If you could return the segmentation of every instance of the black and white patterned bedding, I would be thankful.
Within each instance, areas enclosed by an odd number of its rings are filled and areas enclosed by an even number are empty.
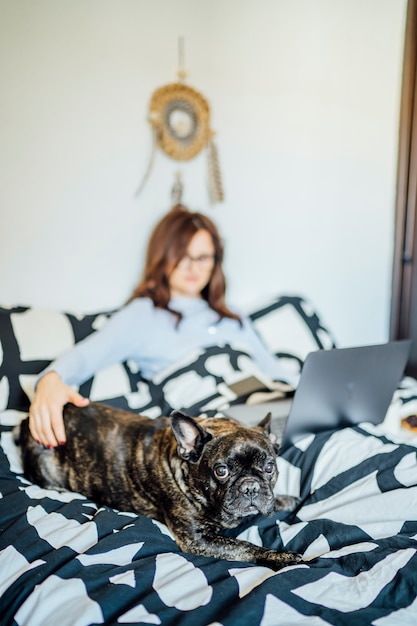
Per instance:
[[[17,307],[0,310],[0,625],[39,626],[106,624],[173,624],[207,626],[343,625],[410,626],[417,623],[417,438],[387,434],[401,415],[417,412],[417,382],[408,380],[396,394],[383,428],[366,425],[308,438],[286,451],[279,459],[280,475],[276,491],[302,497],[296,513],[280,513],[268,518],[253,518],[231,533],[265,547],[303,552],[305,563],[276,572],[263,567],[181,553],[164,525],[131,513],[98,506],[78,494],[40,489],[22,477],[19,453],[12,440],[12,427],[27,414],[34,377],[51,359],[108,319],[105,313],[81,316]],[[155,417],[174,408],[186,408],[191,414],[219,411],[229,400],[222,395],[222,384],[240,373],[249,373],[252,366],[246,354],[233,346],[208,347],[150,381],[144,380],[132,363],[119,364],[87,382],[81,391],[92,398]],[[309,350],[334,346],[333,339],[309,304],[303,298],[282,296],[252,315],[257,329],[270,348],[298,369]]]
[[[231,534],[273,548],[303,552],[306,563],[286,568],[277,573],[263,567],[181,553],[164,526],[147,518],[102,507],[76,494],[44,490],[27,482],[20,473],[19,454],[12,442],[11,424],[2,426],[0,457],[0,613],[2,626],[16,624],[29,626],[106,624],[259,625],[265,626],[314,624],[397,626],[417,624],[417,439],[400,444],[387,438],[379,428],[362,426],[331,433],[323,433],[287,450],[279,462],[280,473],[277,490],[301,496],[301,507],[293,514],[280,512],[269,518],[253,518]],[[20,418],[17,413],[10,414],[10,423]]]

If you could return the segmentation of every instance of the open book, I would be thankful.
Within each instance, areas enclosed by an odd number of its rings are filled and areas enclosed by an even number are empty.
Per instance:
[[[281,381],[274,381],[263,374],[258,373],[254,373],[228,383],[219,383],[218,390],[231,402],[240,398],[245,399],[246,404],[251,405],[286,397],[294,392],[294,388],[290,385]]]

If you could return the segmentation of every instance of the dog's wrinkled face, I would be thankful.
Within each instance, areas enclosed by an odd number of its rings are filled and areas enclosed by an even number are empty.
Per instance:
[[[225,528],[234,528],[246,516],[259,513],[266,515],[272,514],[275,502],[273,488],[277,480],[276,450],[269,432],[269,421],[254,428],[240,427],[234,423],[228,424],[226,420],[218,419],[214,424],[210,418],[197,438],[198,442],[193,449],[194,456],[189,465],[188,485],[194,496],[199,499],[204,498],[206,514]],[[181,455],[181,443],[178,451]]]
[[[278,473],[275,459],[269,451],[253,442],[237,440],[231,435],[214,442],[210,450],[210,442],[199,466],[203,466],[208,479],[209,489],[209,499],[213,506],[223,527],[234,527],[243,517],[257,513],[270,516],[274,509],[274,502],[273,487],[276,482]]]

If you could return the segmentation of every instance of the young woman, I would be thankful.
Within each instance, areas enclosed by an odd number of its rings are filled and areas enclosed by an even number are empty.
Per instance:
[[[225,278],[222,270],[223,246],[217,229],[211,220],[201,213],[192,213],[183,206],[176,206],[156,226],[149,241],[143,276],[128,303],[110,318],[104,327],[90,336],[53,362],[38,378],[35,395],[30,408],[30,429],[33,437],[47,447],[53,447],[66,442],[62,413],[63,407],[68,401],[80,407],[87,405],[89,401],[74,390],[71,385],[78,386],[102,368],[129,359],[136,361],[144,377],[149,378],[187,355],[190,351],[211,345],[233,344],[249,353],[260,369],[274,379],[296,384],[291,374],[283,369],[277,358],[268,351],[255,332],[249,320],[230,310],[225,303]]]

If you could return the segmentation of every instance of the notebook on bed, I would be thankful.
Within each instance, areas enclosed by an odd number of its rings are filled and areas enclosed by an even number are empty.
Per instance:
[[[280,449],[284,450],[306,434],[316,434],[322,431],[354,425],[365,421],[377,424],[383,421],[394,393],[403,374],[410,352],[411,340],[402,340],[379,345],[317,351],[311,353],[306,357],[284,430]]]

